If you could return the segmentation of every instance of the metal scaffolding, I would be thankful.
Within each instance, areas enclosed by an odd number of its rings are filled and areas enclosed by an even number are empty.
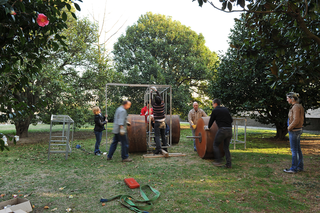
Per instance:
[[[165,114],[171,115],[170,116],[170,131],[168,136],[169,138],[168,142],[168,146],[171,146],[172,142],[172,86],[170,85],[158,85],[138,84],[127,84],[113,83],[109,83],[107,84],[106,85],[106,114],[108,114],[107,111],[108,95],[107,97],[108,86],[114,86],[135,87],[146,87],[146,90],[144,96],[144,102],[145,104],[148,100],[150,104],[151,102],[151,97],[150,95],[151,87],[155,86],[162,97],[162,98],[165,103]],[[149,148],[154,148],[155,146],[152,142],[151,144],[151,139],[154,138],[154,134],[151,134],[148,130],[147,139],[147,143]],[[168,100],[168,90],[169,92],[169,113],[168,110],[167,104]],[[108,152],[107,145],[107,130],[106,133],[106,149]],[[151,122],[149,122],[149,130],[151,127]],[[162,147],[165,148],[167,147]]]
[[[49,140],[48,157],[48,161],[50,158],[50,153],[65,153],[66,157],[66,159],[68,158],[68,154],[71,153],[72,149],[71,148],[73,139],[74,125],[74,121],[67,115],[51,115],[50,132]],[[62,130],[53,133],[53,125],[55,125],[56,124],[62,124]]]

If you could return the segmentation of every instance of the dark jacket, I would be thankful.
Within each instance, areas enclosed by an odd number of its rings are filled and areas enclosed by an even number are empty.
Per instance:
[[[104,130],[105,130],[105,129],[104,125],[108,122],[104,120],[106,119],[106,117],[101,115],[100,112],[98,115],[97,113],[94,117],[94,120],[95,124],[94,131],[100,132]]]
[[[233,120],[229,112],[229,110],[225,107],[217,106],[212,112],[210,118],[208,126],[209,129],[215,121],[216,121],[216,123],[219,128],[224,127],[232,127],[232,124]]]

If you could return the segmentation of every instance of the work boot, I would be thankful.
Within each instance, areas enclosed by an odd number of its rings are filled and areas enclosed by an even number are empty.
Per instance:
[[[127,159],[123,159],[122,162],[132,162],[132,159],[126,158]]]

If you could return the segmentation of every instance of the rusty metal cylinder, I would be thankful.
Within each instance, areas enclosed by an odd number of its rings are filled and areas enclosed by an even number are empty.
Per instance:
[[[143,116],[131,114],[127,116],[127,121],[130,122],[130,126],[127,126],[127,132],[129,147],[129,153],[146,152],[147,150],[146,132],[145,117]]]
[[[218,127],[215,121],[209,130],[205,130],[204,126],[208,126],[209,121],[211,117],[203,117],[198,120],[196,129],[195,134],[195,136],[199,136],[201,137],[195,138],[196,142],[196,146],[197,152],[199,156],[200,157],[204,159],[213,159],[215,158],[213,149],[213,145],[215,137],[218,131]],[[221,156],[222,158],[225,154],[223,148],[223,143],[221,143],[219,147]]]
[[[129,145],[129,153],[146,152],[147,150],[147,137],[146,130],[145,117],[143,116],[131,114],[127,116],[127,120],[131,125],[127,127],[127,133]],[[180,120],[178,115],[172,115],[172,144],[178,144],[180,139]],[[170,117],[168,114],[165,121],[169,126],[170,128]]]
[[[180,139],[180,120],[178,115],[173,115],[171,116],[172,118],[172,144],[178,144]],[[170,115],[166,115],[166,121],[165,119],[166,125],[167,123],[170,128]]]

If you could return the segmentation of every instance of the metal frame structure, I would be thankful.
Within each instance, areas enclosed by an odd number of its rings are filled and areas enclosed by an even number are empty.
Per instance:
[[[71,150],[73,140],[74,126],[74,121],[67,115],[51,115],[50,132],[49,140],[48,157],[48,161],[50,158],[50,153],[65,153],[66,157],[66,161],[68,157],[68,154],[72,152],[72,148]],[[61,136],[53,136],[52,133],[52,128],[54,124],[55,123],[62,123],[63,127]],[[58,148],[62,146],[66,146],[65,150],[51,150],[51,146],[55,146]],[[70,133],[71,135],[71,143],[70,140]],[[72,124],[72,128],[70,128],[71,126]]]
[[[107,111],[108,95],[107,97],[108,86],[116,86],[135,87],[145,87],[146,91],[144,95],[144,104],[148,99],[149,103],[151,103],[151,99],[150,92],[152,86],[156,87],[157,89],[165,103],[165,114],[168,114],[167,101],[168,103],[168,91],[170,88],[169,97],[170,97],[169,101],[169,105],[170,125],[170,133],[168,142],[168,146],[171,146],[172,142],[172,86],[170,85],[159,85],[139,84],[131,84],[111,83],[107,83],[106,86],[106,113],[107,115]],[[147,143],[149,148],[154,146],[152,145],[151,144],[151,140],[154,136],[151,135],[149,131],[148,132],[148,138]],[[106,151],[108,151],[107,144],[107,130],[106,133]],[[149,122],[149,130],[151,126],[151,122]]]
[[[247,119],[245,118],[233,118],[233,138],[231,140],[230,144],[233,144],[234,145],[234,149],[236,149],[236,144],[244,144],[244,149],[246,149],[246,133]],[[244,121],[244,140],[242,141],[241,142],[238,138],[238,128],[240,121]]]

